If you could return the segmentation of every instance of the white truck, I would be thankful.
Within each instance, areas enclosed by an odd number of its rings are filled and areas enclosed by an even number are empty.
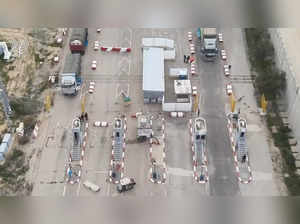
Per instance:
[[[201,51],[207,61],[214,61],[216,58],[218,54],[217,39],[217,29],[215,28],[204,28],[203,31],[203,38]]]
[[[81,83],[81,79],[80,75],[81,69],[81,55],[79,54],[68,54],[66,58],[63,71],[61,75],[61,89],[63,94],[66,95],[76,95],[80,87]]]

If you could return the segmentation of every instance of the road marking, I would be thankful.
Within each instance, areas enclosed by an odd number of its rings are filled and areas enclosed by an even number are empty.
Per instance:
[[[116,94],[115,98],[117,99],[119,97],[118,93],[119,95],[119,88],[120,84],[117,84],[116,90]]]
[[[64,197],[66,193],[66,185],[65,183],[62,196]]]
[[[188,170],[180,168],[174,168],[168,167],[168,173],[172,175],[181,176],[193,176],[193,172],[192,170]]]
[[[79,181],[76,194],[78,197],[80,192],[81,186],[81,181]]]

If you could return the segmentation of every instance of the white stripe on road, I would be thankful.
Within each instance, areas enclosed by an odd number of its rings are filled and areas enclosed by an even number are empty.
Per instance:
[[[66,193],[66,185],[65,183],[62,196],[64,197]]]
[[[79,196],[81,187],[81,181],[79,181],[76,193],[77,196]]]

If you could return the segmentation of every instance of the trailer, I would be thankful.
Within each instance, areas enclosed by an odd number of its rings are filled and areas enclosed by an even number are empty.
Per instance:
[[[85,49],[87,45],[88,37],[88,29],[86,28],[74,28],[73,27],[72,32],[69,45],[71,53],[80,53],[82,56],[85,52]]]
[[[66,95],[76,95],[76,94],[79,89],[81,85],[81,55],[79,54],[69,54],[68,56],[67,54],[65,61],[64,68],[61,74],[61,89],[63,94]]]

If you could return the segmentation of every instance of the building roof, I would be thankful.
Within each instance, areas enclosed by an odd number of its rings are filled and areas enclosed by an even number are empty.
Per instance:
[[[191,94],[191,84],[190,80],[174,80],[174,85],[175,93],[176,95],[181,94]]]
[[[164,83],[164,49],[162,48],[144,48],[143,51],[143,91],[155,91],[164,92],[165,88]]]
[[[167,49],[174,49],[174,40],[169,39],[165,38],[143,38],[142,41],[142,46],[145,47],[159,47]]]
[[[171,50],[165,50],[164,53],[164,59],[167,60],[175,60],[176,57],[175,48]]]
[[[8,148],[8,147],[7,143],[1,143],[0,148],[0,153],[4,153],[3,154],[7,152]]]
[[[11,134],[10,133],[6,133],[3,138],[2,142],[8,142],[6,143],[10,142],[11,138]]]

